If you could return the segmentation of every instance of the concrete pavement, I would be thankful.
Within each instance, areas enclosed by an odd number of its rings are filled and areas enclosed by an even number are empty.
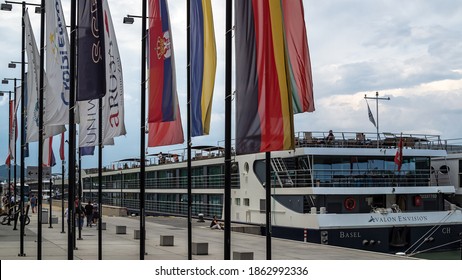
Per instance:
[[[146,260],[187,260],[187,228],[186,219],[175,217],[146,217]],[[277,260],[397,260],[410,258],[391,255],[310,243],[272,238],[272,259]],[[123,217],[103,216],[103,220],[106,224],[106,230],[103,230],[102,244],[103,260],[139,260],[139,240],[134,238],[134,231],[139,229],[139,221],[137,217]],[[17,256],[20,251],[19,224],[17,231],[13,231],[13,226],[0,225],[0,260],[37,260],[37,214],[29,214],[32,222],[25,228],[24,249],[25,256]],[[49,228],[49,224],[42,224],[42,260],[67,260],[68,256],[67,249],[67,223],[65,227],[66,233],[61,233],[61,208],[53,206],[53,216],[58,216],[58,224],[53,224],[53,228]],[[209,222],[201,223],[193,220],[193,242],[208,242],[208,255],[193,255],[194,260],[223,260],[223,249],[224,233],[220,230],[213,230],[209,228]],[[236,251],[253,252],[255,260],[266,260],[266,238],[262,236],[235,232],[231,232],[231,252]],[[78,249],[74,251],[74,260],[98,260],[98,232],[96,226],[86,228],[85,223],[81,233],[82,240],[77,240],[76,245]],[[174,246],[160,246],[160,235],[174,235]],[[126,226],[126,234],[116,234],[117,225]]]

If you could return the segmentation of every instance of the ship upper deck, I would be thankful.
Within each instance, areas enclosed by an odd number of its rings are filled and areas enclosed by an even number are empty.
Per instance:
[[[404,149],[433,150],[445,150],[449,153],[462,153],[462,138],[444,140],[439,135],[408,133],[399,133],[383,132],[378,134],[374,132],[339,132],[333,131],[334,137],[328,138],[329,132],[323,131],[303,131],[295,133],[295,148],[333,148],[338,149],[345,148],[368,149],[397,149],[401,140]],[[183,162],[187,161],[187,149],[183,148],[146,155],[146,166]],[[224,141],[220,141],[217,146],[210,145],[192,146],[192,161],[224,157]],[[133,158],[116,161],[105,167],[105,170],[119,170],[124,169],[139,168],[140,164],[139,158]],[[87,169],[86,173],[97,173],[97,169]],[[232,155],[235,156],[235,149],[232,147]]]

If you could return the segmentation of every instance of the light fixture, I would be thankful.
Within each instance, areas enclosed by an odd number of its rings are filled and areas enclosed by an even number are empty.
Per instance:
[[[16,68],[16,64],[14,63],[9,63],[8,66],[8,68]]]
[[[7,11],[11,11],[12,9],[12,4],[10,4],[2,3],[1,6],[1,10]]]
[[[2,82],[2,84],[8,84],[9,83],[7,79],[3,79]]]
[[[41,6],[37,6],[39,7],[35,7],[35,13],[37,14],[41,14],[42,8]]]
[[[5,94],[2,92],[0,92],[0,96],[3,96]]]
[[[133,24],[134,22],[134,18],[130,17],[124,17],[123,22],[125,24]]]

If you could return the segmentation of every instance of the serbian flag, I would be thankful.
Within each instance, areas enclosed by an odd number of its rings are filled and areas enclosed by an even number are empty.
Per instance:
[[[235,0],[235,6],[236,78],[236,153],[243,154],[294,149],[294,141],[293,112],[292,96],[287,69],[288,62],[285,50],[285,41],[281,1]]]
[[[210,0],[192,0],[190,7],[190,15],[191,21],[190,25],[191,39],[190,51],[191,55],[191,114],[192,136],[209,135],[212,105],[212,100],[214,87],[216,68],[216,48],[213,21],[213,17]]]
[[[398,145],[398,149],[395,156],[394,161],[397,166],[398,173],[400,171],[402,166],[403,160],[403,140],[401,136]]]
[[[102,0],[80,0],[78,3],[78,49],[77,63],[78,61],[77,86],[78,90],[76,94],[76,100],[81,101],[102,98],[106,93],[106,73],[104,31],[103,9]]]
[[[149,44],[149,97],[148,120],[149,123],[174,121],[176,117],[177,104],[176,93],[176,83],[174,57],[172,37],[170,26],[168,7],[166,0],[149,0],[149,16],[150,20],[148,40]]]
[[[293,97],[293,107],[294,113],[311,112],[315,110],[314,104],[312,75],[310,58],[308,44],[307,34],[304,17],[304,10],[302,0],[281,0],[282,4],[286,47],[288,57],[289,79]]]
[[[176,120],[169,122],[148,123],[148,147],[153,147],[180,144],[184,143],[184,137],[181,119],[179,110],[177,110],[177,115]]]

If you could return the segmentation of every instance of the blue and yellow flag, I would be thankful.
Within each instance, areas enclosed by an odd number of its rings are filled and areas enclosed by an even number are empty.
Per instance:
[[[213,93],[214,87],[216,67],[216,48],[212,13],[210,0],[192,0],[190,5],[191,29],[191,44],[190,48],[191,54],[191,112],[192,136],[200,136],[205,134],[209,134]]]

